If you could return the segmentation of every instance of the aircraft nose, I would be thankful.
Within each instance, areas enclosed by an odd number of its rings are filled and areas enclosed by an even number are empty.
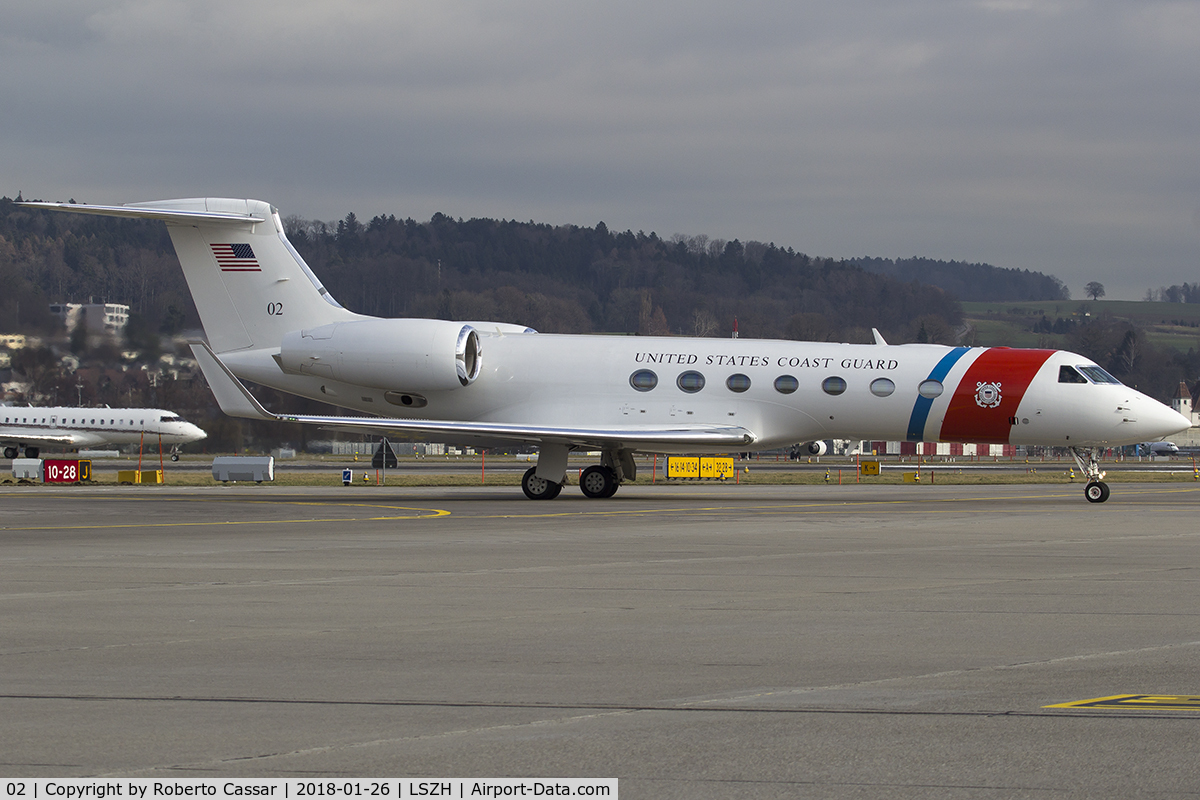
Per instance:
[[[1143,404],[1143,409],[1139,410],[1139,427],[1144,430],[1144,436],[1147,441],[1158,440],[1191,428],[1191,420],[1178,412],[1154,400]]]
[[[191,430],[191,434],[196,437],[197,440],[201,440],[207,438],[207,434],[204,430],[193,424],[189,423]]]

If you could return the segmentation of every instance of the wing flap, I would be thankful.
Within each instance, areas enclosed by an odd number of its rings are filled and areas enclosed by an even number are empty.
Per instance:
[[[191,348],[223,412],[236,417],[312,424],[345,431],[365,431],[405,435],[432,434],[531,443],[553,443],[577,446],[616,447],[741,447],[751,444],[757,439],[751,431],[735,426],[687,425],[667,427],[635,426],[616,428],[596,428],[518,425],[492,422],[417,420],[378,417],[293,415],[275,414],[266,410],[204,342],[189,342]]]

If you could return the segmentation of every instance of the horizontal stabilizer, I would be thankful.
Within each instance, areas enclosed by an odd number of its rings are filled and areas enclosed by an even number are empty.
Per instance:
[[[160,207],[152,203],[132,204],[116,206],[94,205],[54,202],[21,202],[21,206],[85,214],[131,218],[158,220],[170,223],[185,224],[207,223],[248,224],[265,222],[263,218],[232,212],[211,211],[206,209],[180,208],[168,207],[173,203],[177,204],[181,201],[164,201]],[[205,205],[201,199],[196,205]]]

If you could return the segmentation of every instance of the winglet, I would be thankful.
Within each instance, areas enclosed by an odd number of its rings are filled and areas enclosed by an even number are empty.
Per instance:
[[[231,371],[220,360],[205,341],[189,341],[189,345],[222,411],[229,416],[257,419],[278,420],[280,417],[267,411],[250,393]]]
[[[874,338],[874,343],[877,345],[881,345],[885,346],[888,344],[878,329],[873,327],[871,330]]]

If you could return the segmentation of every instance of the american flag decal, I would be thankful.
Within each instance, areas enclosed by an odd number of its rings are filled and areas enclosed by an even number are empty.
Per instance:
[[[226,243],[224,244],[211,244],[210,246],[220,268],[224,272],[257,272],[261,270],[250,244],[246,243]]]

